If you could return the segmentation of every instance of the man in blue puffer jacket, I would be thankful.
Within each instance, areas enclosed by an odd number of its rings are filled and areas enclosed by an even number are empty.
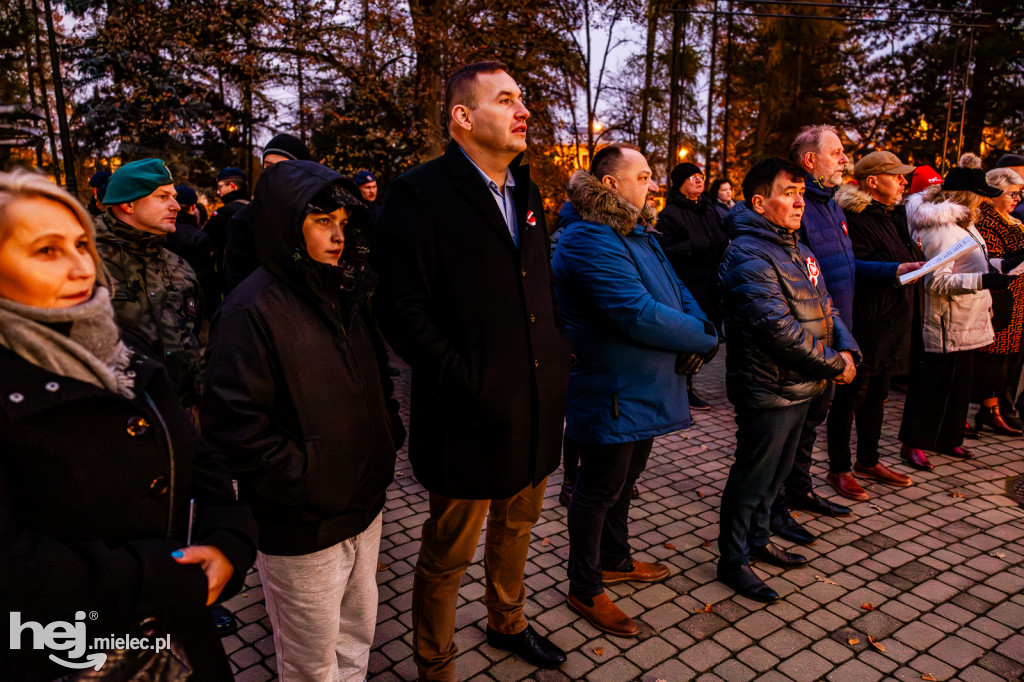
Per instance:
[[[743,180],[745,202],[729,215],[730,233],[736,235],[719,268],[719,282],[728,341],[726,393],[737,411],[736,457],[721,500],[718,577],[742,595],[761,601],[774,601],[779,596],[749,568],[750,557],[785,567],[807,564],[807,557],[781,550],[770,543],[769,509],[793,463],[808,410],[832,381],[848,383],[856,376],[855,361],[860,359],[859,348],[834,307],[814,253],[799,243],[796,233],[804,215],[804,180],[800,167],[782,159],[768,159],[755,165]]]
[[[628,515],[631,488],[644,468],[655,437],[690,426],[685,367],[699,366],[719,345],[716,332],[672,268],[647,223],[655,212],[645,206],[648,193],[656,190],[646,158],[633,147],[614,143],[594,155],[590,172],[576,171],[566,187],[572,207],[552,263],[557,300],[577,361],[571,370],[567,394],[566,435],[580,445],[580,465],[568,512],[570,544],[568,605],[600,630],[620,636],[636,636],[639,627],[606,596],[602,584],[630,581],[653,582],[669,576],[667,566],[633,560],[628,541]]]

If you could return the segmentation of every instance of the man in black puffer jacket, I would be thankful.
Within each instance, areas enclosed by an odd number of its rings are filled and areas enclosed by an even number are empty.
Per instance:
[[[823,393],[829,379],[844,384],[853,380],[860,351],[832,303],[813,253],[796,239],[803,212],[804,172],[790,161],[774,158],[758,162],[743,180],[744,204],[729,215],[734,239],[719,268],[719,283],[728,342],[727,367],[727,393],[736,410],[737,434],[736,456],[722,497],[719,544],[721,555],[718,567],[718,578],[748,598],[772,602],[779,596],[748,567],[751,556],[785,568],[808,563],[806,557],[780,550],[770,543],[769,514],[775,497],[792,464],[809,403]]]
[[[377,611],[376,569],[386,489],[393,479],[395,455],[405,435],[385,369],[387,357],[370,305],[375,276],[368,266],[370,216],[362,202],[340,189],[341,175],[312,161],[284,161],[263,172],[253,202],[256,243],[262,265],[229,295],[213,318],[205,390],[200,414],[204,435],[223,450],[229,471],[238,479],[240,499],[249,504],[260,527],[258,566],[274,631],[279,676],[283,679],[361,679],[365,678]]]

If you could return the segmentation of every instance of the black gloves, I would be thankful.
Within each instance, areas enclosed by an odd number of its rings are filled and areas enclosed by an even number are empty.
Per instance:
[[[1001,272],[1006,273],[1014,269],[1024,261],[1024,251],[1016,251],[1012,252],[1003,253]]]
[[[1008,288],[1012,282],[1016,280],[1018,276],[1013,276],[995,272],[982,274],[982,288],[989,290],[1003,290]]]
[[[706,362],[710,362],[716,355],[720,347],[720,342],[716,341],[714,348],[706,354],[692,353],[678,353],[677,356],[675,370],[676,373],[690,376],[697,374]]]

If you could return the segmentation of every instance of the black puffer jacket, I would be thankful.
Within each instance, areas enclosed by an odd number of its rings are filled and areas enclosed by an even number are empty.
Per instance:
[[[795,234],[773,225],[744,204],[729,215],[730,229],[736,237],[726,252],[719,269],[719,280],[728,343],[727,364],[727,394],[738,410],[762,410],[793,406],[812,400],[824,391],[828,381],[842,373],[846,364],[838,352],[848,349],[859,362],[860,350],[833,305],[813,255],[808,248],[799,243]]]
[[[405,437],[385,368],[387,356],[369,306],[374,277],[367,265],[369,214],[361,204],[352,207],[341,264],[337,267],[314,262],[306,250],[301,228],[308,204],[318,191],[341,177],[332,170],[310,161],[285,161],[265,170],[257,186],[252,210],[262,266],[229,295],[214,318],[209,346],[207,383],[200,415],[205,436],[224,450],[228,467],[239,481],[240,497],[249,503],[261,527],[260,548],[265,553],[283,555],[309,554],[363,532],[384,506],[386,489],[393,479],[395,453]]]
[[[859,267],[853,306],[853,330],[864,357],[864,362],[859,371],[876,372],[889,367],[895,374],[907,373],[914,309],[916,283],[900,287],[897,278],[863,277]],[[924,254],[910,239],[906,224],[905,212],[887,209],[854,185],[843,185],[835,196],[847,218],[850,237],[857,260],[890,263],[925,261]]]
[[[721,226],[718,213],[702,195],[696,202],[677,192],[672,192],[667,199],[666,207],[659,214],[655,229],[660,233],[658,240],[677,275],[685,284],[705,313],[717,318],[717,302],[715,292],[718,265],[729,242]]]

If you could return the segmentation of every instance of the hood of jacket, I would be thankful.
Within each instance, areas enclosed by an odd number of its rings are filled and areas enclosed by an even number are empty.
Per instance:
[[[788,248],[796,248],[798,231],[789,232],[783,228],[773,224],[749,207],[745,200],[737,203],[725,220],[730,233],[734,239],[743,235],[747,235],[773,242]]]
[[[336,299],[336,292],[361,290],[371,281],[372,275],[368,265],[371,219],[368,208],[356,197],[346,206],[350,212],[342,255],[337,266],[316,262],[309,256],[302,230],[309,203],[323,188],[342,179],[341,175],[323,165],[310,161],[282,161],[263,171],[257,184],[252,206],[254,237],[260,262],[273,274],[286,282],[300,293],[328,303]]]
[[[861,189],[856,185],[850,183],[840,187],[836,193],[835,197],[836,201],[844,211],[857,214],[861,213],[871,205],[874,200],[872,196],[867,192]]]
[[[949,225],[958,225],[969,213],[969,208],[948,200],[938,203],[934,203],[929,200],[940,191],[940,186],[933,186],[927,190],[911,195],[906,202],[907,218],[911,231],[918,231],[932,229]]]
[[[627,235],[633,231],[639,223],[647,223],[653,219],[655,214],[655,210],[646,206],[642,210],[632,205],[621,195],[605,187],[589,172],[581,169],[574,172],[568,182],[566,189],[570,201],[583,220],[593,223],[609,226],[623,235]]]

